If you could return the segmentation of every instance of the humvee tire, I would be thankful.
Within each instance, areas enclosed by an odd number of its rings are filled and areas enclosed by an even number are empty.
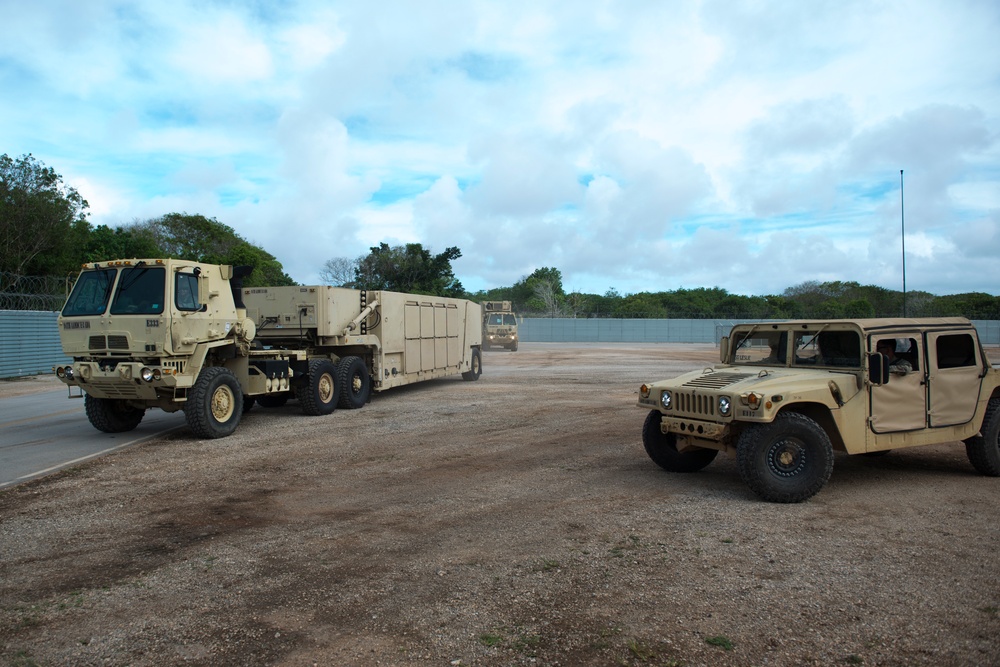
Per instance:
[[[253,408],[256,403],[256,397],[252,396],[244,395],[243,400],[243,406],[242,411],[244,414],[248,412]]]
[[[771,502],[788,503],[802,502],[816,494],[825,484],[832,473],[834,459],[831,442],[825,430],[811,418],[795,412],[782,412],[771,423],[751,425],[744,430],[737,443],[737,462],[740,475],[753,492],[763,499]]]
[[[967,455],[973,466],[980,474],[993,477],[1000,476],[1000,398],[991,398],[988,402],[981,429],[980,434],[965,440]]]
[[[314,359],[309,362],[308,375],[303,386],[298,389],[297,394],[304,414],[314,416],[326,415],[335,411],[339,397],[336,377],[337,373],[336,367],[331,361],[324,359]]]
[[[364,360],[356,356],[348,356],[340,359],[337,365],[337,378],[340,389],[338,407],[349,409],[358,409],[362,407],[368,402],[371,392],[371,378]]]
[[[242,417],[244,404],[242,391],[235,375],[225,367],[214,366],[204,368],[198,377],[188,394],[184,409],[186,421],[191,429],[199,437],[213,439],[227,436],[234,432]]]
[[[482,368],[481,354],[478,348],[473,348],[472,351],[470,363],[470,370],[462,373],[462,379],[468,381],[474,381],[478,380],[481,374]]]
[[[134,430],[143,419],[145,411],[129,406],[124,400],[116,399],[96,398],[87,393],[85,397],[85,410],[90,423],[99,430],[108,433],[119,433]]]
[[[658,465],[669,472],[686,473],[699,471],[711,463],[718,454],[718,450],[701,448],[680,452],[676,449],[676,434],[663,434],[660,429],[663,414],[653,409],[647,416],[643,426],[642,433],[643,445],[648,456]]]

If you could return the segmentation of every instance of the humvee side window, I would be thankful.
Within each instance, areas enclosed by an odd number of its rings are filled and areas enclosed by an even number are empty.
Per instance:
[[[165,268],[135,267],[124,269],[110,310],[111,314],[161,314],[164,308],[165,282]]]
[[[175,277],[175,305],[179,310],[192,311],[200,311],[201,305],[198,301],[198,277],[193,274],[187,273],[177,273]]]
[[[861,341],[859,335],[852,331],[822,331],[816,334],[804,333],[796,337],[795,365],[813,365],[840,368],[859,368],[861,364]]]
[[[938,367],[942,369],[972,366],[976,365],[975,343],[971,334],[953,334],[939,336],[936,341],[936,347]]]
[[[81,274],[62,312],[62,316],[90,316],[103,314],[108,302],[117,272],[115,269],[102,269],[98,270],[88,271]]]

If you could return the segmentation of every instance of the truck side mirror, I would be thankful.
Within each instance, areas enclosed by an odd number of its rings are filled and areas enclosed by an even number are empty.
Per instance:
[[[888,358],[884,355],[880,353],[872,353],[868,355],[869,382],[873,385],[880,386],[888,383],[890,375]]]
[[[728,336],[723,336],[720,341],[720,363],[726,363],[729,355],[729,340],[730,340]]]

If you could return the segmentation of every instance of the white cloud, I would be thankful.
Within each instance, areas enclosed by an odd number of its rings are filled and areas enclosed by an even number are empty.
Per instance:
[[[50,2],[5,4],[0,34],[0,153],[33,155],[58,171],[90,201],[94,223],[116,223],[178,211],[214,216],[275,254],[294,278],[314,282],[326,258],[359,255],[378,242],[420,242],[434,251],[460,246],[459,277],[468,288],[507,285],[542,265],[561,269],[566,285],[593,293],[718,286],[739,293],[771,293],[808,280],[852,280],[897,288],[900,233],[899,169],[904,169],[909,279],[926,291],[998,291],[1000,184],[1000,62],[990,57],[1000,26],[1000,7],[994,3],[896,0],[763,4],[747,0],[686,3],[529,2],[329,3],[313,0],[267,3]]]

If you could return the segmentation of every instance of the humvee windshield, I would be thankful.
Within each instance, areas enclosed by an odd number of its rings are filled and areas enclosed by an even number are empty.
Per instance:
[[[790,358],[793,366],[815,366],[845,368],[861,368],[861,339],[856,331],[765,331],[751,330],[734,334],[735,347],[732,354],[731,363],[740,365],[785,366]],[[791,334],[791,356],[789,356],[789,334]]]

